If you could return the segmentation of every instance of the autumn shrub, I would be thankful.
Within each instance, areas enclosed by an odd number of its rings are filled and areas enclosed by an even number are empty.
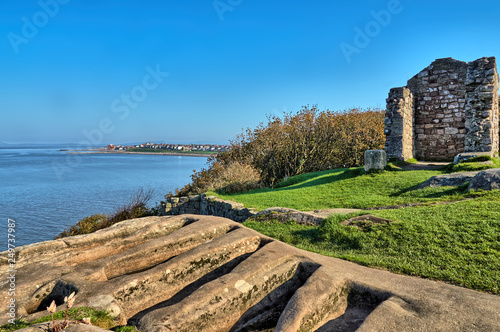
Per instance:
[[[207,190],[248,190],[249,186],[240,186],[237,181],[226,189],[218,184],[228,182],[227,173],[234,174],[237,167],[251,167],[255,175],[259,174],[260,180],[251,183],[268,186],[274,186],[284,179],[295,175],[336,168],[361,166],[364,162],[364,151],[371,149],[383,149],[385,141],[384,132],[384,111],[351,109],[343,111],[319,111],[316,106],[306,106],[296,113],[286,113],[281,116],[268,116],[267,123],[262,123],[253,130],[249,128],[232,141],[230,150],[209,158],[208,167],[192,174],[192,182],[176,193],[180,195],[203,192]],[[242,175],[248,170],[241,170]]]
[[[154,196],[155,192],[153,189],[139,189],[135,194],[131,196],[129,202],[119,207],[110,215],[102,214],[95,214],[84,218],[80,220],[75,224],[55,237],[55,239],[84,234],[88,234],[111,226],[112,225],[121,221],[159,214],[159,207],[149,208],[148,204]]]
[[[235,161],[222,168],[220,174],[216,178],[212,186],[212,190],[220,191],[228,194],[247,191],[254,189],[261,188],[262,186],[260,179],[260,172],[251,165]]]

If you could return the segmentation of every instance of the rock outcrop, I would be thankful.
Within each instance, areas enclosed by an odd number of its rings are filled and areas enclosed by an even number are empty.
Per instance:
[[[459,186],[464,185],[469,182],[468,190],[491,190],[500,189],[500,168],[494,168],[482,171],[460,172],[434,176],[424,182],[415,188],[415,190],[422,189],[428,187]]]
[[[459,186],[463,185],[467,182],[474,178],[480,171],[472,171],[470,172],[460,172],[440,175],[434,176],[430,178],[421,184],[415,189],[422,189],[427,187],[436,188],[434,187],[453,186]]]
[[[231,220],[212,216],[182,215],[178,216],[153,217],[124,221],[104,230],[91,234],[38,243],[18,248],[16,282],[16,316],[31,320],[46,314],[45,307],[53,300],[63,308],[63,298],[73,291],[77,292],[75,307],[86,306],[110,310],[122,324],[134,324],[142,331],[253,331],[257,330],[298,331],[500,331],[500,297],[438,282],[395,274],[300,250],[262,235]],[[5,324],[8,298],[2,296],[0,306],[0,323]],[[2,252],[1,274],[7,274],[7,252]],[[75,331],[96,331],[101,330],[84,326],[71,328]],[[5,295],[9,286],[6,281],[2,281],[0,288]]]
[[[480,172],[471,180],[469,186],[469,190],[476,190],[480,189],[485,190],[491,190],[500,189],[500,169],[489,169]]]

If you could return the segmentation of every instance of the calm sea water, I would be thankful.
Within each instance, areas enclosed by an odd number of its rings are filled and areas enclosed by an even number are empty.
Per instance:
[[[7,226],[8,218],[16,221],[16,246],[52,239],[58,234],[84,217],[97,213],[110,213],[125,203],[141,188],[152,188],[157,191],[151,205],[164,199],[164,195],[189,182],[193,169],[199,170],[206,165],[206,158],[200,157],[153,155],[84,154],[72,155],[60,150],[66,146],[0,146],[0,239],[2,236],[0,251],[7,250]]]

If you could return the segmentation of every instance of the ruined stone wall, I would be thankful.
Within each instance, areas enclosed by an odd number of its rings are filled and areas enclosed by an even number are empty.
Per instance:
[[[415,157],[420,160],[452,160],[456,154],[463,152],[466,132],[464,115],[466,99],[465,81],[467,73],[467,63],[449,58],[436,60],[428,67],[408,81],[408,87],[414,95],[415,119]]]
[[[227,218],[239,222],[243,222],[249,217],[254,215],[249,209],[245,208],[243,204],[230,201],[226,201],[214,196],[207,196],[204,194],[196,195],[180,197],[171,197],[167,198],[167,202],[162,202],[162,215],[196,214],[203,215],[212,215]]]
[[[413,147],[414,137],[413,124],[414,120],[413,101],[413,96],[409,89],[403,87],[401,88],[395,88],[391,89],[387,101],[387,107],[385,121],[385,132],[386,138],[385,149],[388,157],[398,158],[406,160],[414,157],[414,151]]]
[[[486,151],[497,152],[499,148],[499,98],[498,94],[499,82],[495,58],[483,58],[467,63],[450,58],[438,59],[426,68],[409,80],[406,87],[391,89],[387,101],[385,133],[386,137],[386,151],[389,156],[406,160],[412,157],[422,160],[452,160],[458,154],[464,152],[481,152]],[[413,119],[411,130],[407,129],[411,119]],[[408,116],[411,109],[413,112],[412,117]]]
[[[469,68],[466,81],[467,93],[466,115],[465,119],[468,130],[465,142],[465,152],[486,152],[499,150],[499,129],[498,125],[499,117],[499,99],[498,95],[499,83],[499,78],[496,69],[496,62],[495,58],[481,58],[469,64]]]

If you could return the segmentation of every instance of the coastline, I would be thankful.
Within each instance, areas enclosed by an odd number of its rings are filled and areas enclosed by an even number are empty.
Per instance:
[[[66,150],[65,152],[68,154],[131,154],[154,155],[178,156],[204,157],[209,158],[207,157],[218,155],[215,153],[211,154],[191,152],[163,152],[159,153],[151,152],[134,152],[130,151],[110,150]]]

